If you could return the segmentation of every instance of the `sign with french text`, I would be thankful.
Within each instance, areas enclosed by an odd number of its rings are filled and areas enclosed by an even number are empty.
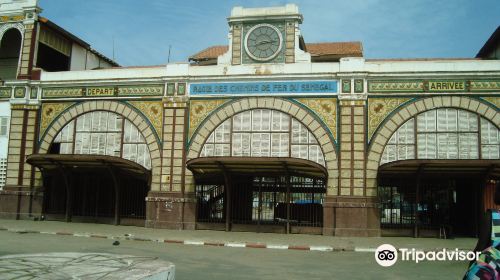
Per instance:
[[[220,95],[259,94],[306,94],[310,93],[319,94],[334,94],[338,92],[338,85],[337,81],[318,80],[316,81],[283,81],[261,82],[240,82],[218,83],[192,83],[189,87],[191,95]]]

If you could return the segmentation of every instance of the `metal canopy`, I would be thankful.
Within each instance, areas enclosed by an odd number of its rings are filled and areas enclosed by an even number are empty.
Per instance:
[[[288,175],[309,176],[319,178],[327,178],[327,171],[325,167],[317,163],[303,159],[283,157],[203,157],[190,160],[187,163],[187,168],[192,171],[195,176],[223,174],[226,172],[234,174]]]
[[[26,162],[38,168],[44,172],[59,172],[60,168],[63,168],[75,172],[97,170],[101,169],[106,170],[110,168],[114,170],[149,182],[151,178],[151,171],[136,163],[122,158],[112,156],[100,155],[81,155],[59,154],[34,154],[27,157]]]
[[[383,176],[397,176],[420,173],[430,175],[444,175],[465,176],[484,176],[488,179],[500,179],[500,160],[491,160],[476,160],[404,160],[387,163],[379,167],[379,174]]]

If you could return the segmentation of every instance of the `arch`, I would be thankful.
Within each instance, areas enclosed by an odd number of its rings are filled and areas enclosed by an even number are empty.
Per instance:
[[[143,136],[145,140],[150,153],[151,163],[151,172],[152,176],[151,185],[151,191],[160,191],[161,157],[161,148],[156,135],[146,118],[139,113],[135,108],[128,104],[121,102],[105,100],[107,101],[86,101],[75,104],[67,109],[53,120],[40,140],[38,151],[38,153],[43,154],[47,153],[51,144],[61,129],[65,127],[70,121],[83,114],[94,111],[109,111],[120,115],[127,119],[136,126]]]
[[[19,72],[23,46],[24,28],[22,24],[16,23],[18,24],[9,24],[0,26],[0,66],[3,70],[0,74],[0,79],[6,80],[15,79]]]
[[[21,23],[9,23],[11,24],[7,24],[0,26],[0,42],[1,42],[4,35],[8,30],[12,29],[16,29],[20,32],[22,40],[24,37],[25,28],[24,25]]]
[[[227,119],[241,112],[253,109],[267,109],[276,110],[287,114],[295,118],[307,127],[318,141],[325,159],[325,164],[328,171],[328,195],[337,195],[338,171],[337,153],[334,140],[325,128],[325,126],[319,118],[305,108],[289,100],[281,98],[266,98],[251,97],[234,100],[223,105],[216,110],[203,121],[195,132],[188,147],[187,156],[187,160],[198,158],[206,140],[215,128],[216,128]],[[187,169],[187,181],[194,185],[191,172]]]
[[[496,125],[500,124],[500,112],[489,104],[478,99],[464,96],[436,96],[416,100],[403,106],[384,119],[377,129],[368,149],[367,166],[367,187],[375,188],[378,169],[384,149],[392,135],[402,125],[407,121],[420,113],[431,110],[441,108],[453,108],[465,110],[475,113]]]

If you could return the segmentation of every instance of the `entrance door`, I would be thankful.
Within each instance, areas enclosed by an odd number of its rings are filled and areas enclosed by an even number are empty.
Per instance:
[[[230,181],[231,204],[230,222],[232,231],[248,231],[285,233],[287,229],[293,232],[321,233],[323,219],[323,198],[326,191],[324,179],[291,176],[289,183],[286,176],[253,176],[232,174]],[[226,187],[222,184],[211,184],[207,183],[196,186],[198,201],[198,228],[223,229],[222,225],[226,223],[227,205]],[[214,224],[213,228],[208,224]]]

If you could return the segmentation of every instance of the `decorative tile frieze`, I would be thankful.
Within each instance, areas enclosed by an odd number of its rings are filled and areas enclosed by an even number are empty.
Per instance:
[[[38,95],[38,89],[34,87],[32,89],[31,87],[30,95],[30,99],[37,99]]]
[[[375,93],[400,92],[422,92],[424,89],[424,81],[368,81],[368,91]]]
[[[122,87],[118,87],[118,95],[121,96],[162,96],[163,94],[164,89],[164,85],[150,85],[146,86],[134,86]]]
[[[351,93],[351,80],[349,79],[347,80],[342,80],[342,93]]]
[[[44,88],[42,91],[42,97],[45,98],[65,98],[82,97],[83,95],[83,88]]]
[[[19,104],[12,104],[11,106],[11,110],[37,110],[39,109],[39,105],[35,105]]]
[[[189,127],[189,139],[191,138],[198,127],[205,119],[208,115],[224,104],[229,101],[226,99],[212,99],[208,100],[191,100],[190,103]]]
[[[368,90],[372,93],[394,93],[417,92],[444,93],[451,92],[489,92],[500,91],[500,80],[466,80],[444,79],[437,80],[432,80],[395,80],[391,81],[387,80],[381,81],[368,81]]]
[[[326,125],[332,134],[335,139],[337,139],[337,99],[333,98],[301,98],[296,100],[307,107],[317,115]]]
[[[11,97],[12,89],[13,88],[7,87],[4,87],[0,88],[0,98],[9,98]]]
[[[153,96],[157,96],[159,97],[163,95],[164,85],[135,85],[133,86],[113,86],[91,87],[67,88],[44,88],[42,91],[43,98],[65,98],[88,97],[130,97]]]
[[[408,101],[412,98],[394,98],[388,97],[386,98],[368,98],[368,139],[371,139],[374,133],[379,126],[387,116],[401,105]]]
[[[143,113],[149,121],[153,126],[157,134],[161,135],[162,131],[163,111],[163,103],[160,101],[130,101],[129,103]]]
[[[500,91],[500,80],[483,80],[481,81],[477,80],[475,81],[471,81],[470,83],[470,87],[471,91]]]
[[[0,23],[10,22],[14,22],[23,21],[25,17],[23,14],[18,14],[20,15],[1,16],[0,17]]]
[[[186,83],[178,83],[178,86],[177,95],[185,95],[186,93]]]
[[[44,135],[45,132],[49,126],[61,113],[74,104],[75,103],[68,102],[64,102],[66,103],[43,103],[41,107],[41,113],[40,132],[40,136]]]
[[[173,96],[175,93],[175,83],[168,83],[167,86],[167,96]]]
[[[364,91],[364,80],[362,79],[355,79],[354,82],[354,92],[357,93],[363,93]]]
[[[17,98],[25,98],[26,94],[26,88],[24,87],[17,87],[16,89],[15,87],[14,93],[14,97]]]

